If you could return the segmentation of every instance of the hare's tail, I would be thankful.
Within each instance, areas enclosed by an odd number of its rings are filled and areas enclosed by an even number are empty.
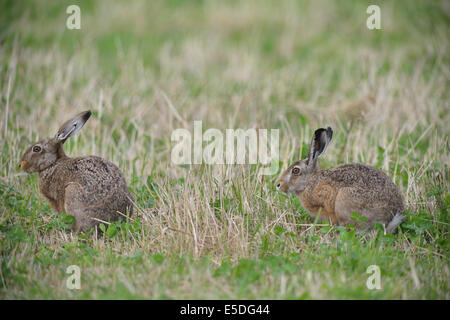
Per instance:
[[[403,222],[406,217],[405,215],[401,213],[396,213],[391,222],[390,221],[386,228],[386,233],[391,233],[395,232],[398,226]]]

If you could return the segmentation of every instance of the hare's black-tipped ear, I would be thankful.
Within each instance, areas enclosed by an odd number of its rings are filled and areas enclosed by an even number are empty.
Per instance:
[[[89,110],[81,113],[77,115],[63,124],[58,131],[58,132],[55,137],[55,138],[63,143],[70,137],[76,134],[84,125],[91,115],[91,111]]]
[[[331,141],[333,133],[331,127],[327,127],[327,129],[321,128],[316,130],[312,139],[311,145],[308,152],[307,165],[314,169],[316,166],[318,157],[322,155],[326,150],[330,141]]]

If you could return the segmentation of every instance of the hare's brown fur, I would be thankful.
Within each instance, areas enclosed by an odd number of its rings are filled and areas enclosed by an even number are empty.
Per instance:
[[[73,229],[77,231],[83,231],[101,221],[113,221],[118,220],[127,215],[132,213],[132,201],[133,197],[127,187],[126,182],[119,168],[110,161],[94,156],[73,158],[66,157],[58,159],[55,164],[47,168],[39,173],[39,182],[40,190],[44,196],[48,199],[53,209],[57,212],[64,212],[74,216],[76,220]]]
[[[393,219],[395,214],[404,212],[403,200],[402,196],[395,185],[383,171],[363,164],[354,163],[344,165],[336,168],[324,170],[318,170],[312,173],[310,178],[310,182],[304,190],[296,192],[306,210],[315,216],[320,212],[322,217],[334,224],[343,225],[358,222],[351,220],[352,213],[355,212],[368,218],[366,225],[371,228],[376,222],[387,224]]]
[[[320,213],[320,220],[326,220],[333,224],[342,225],[353,223],[362,228],[372,228],[378,222],[385,224],[387,232],[393,232],[403,219],[404,207],[402,195],[396,186],[385,173],[378,169],[367,165],[354,163],[327,170],[319,170],[318,157],[325,152],[332,136],[331,128],[316,130],[312,140],[307,159],[298,161],[291,165],[280,177],[277,182],[277,188],[286,193],[292,192],[298,196],[304,208],[315,218]],[[368,219],[364,222],[351,220],[354,212]]]
[[[107,222],[121,219],[133,213],[133,197],[128,188],[124,177],[119,168],[108,160],[95,156],[71,158],[66,155],[63,150],[63,144],[66,139],[77,132],[89,118],[91,112],[84,112],[64,124],[60,129],[56,137],[38,142],[26,150],[21,160],[21,168],[30,173],[39,172],[39,185],[41,193],[47,198],[53,210],[59,213],[65,212],[75,217],[75,221],[71,228],[75,231],[85,231],[103,221]]]

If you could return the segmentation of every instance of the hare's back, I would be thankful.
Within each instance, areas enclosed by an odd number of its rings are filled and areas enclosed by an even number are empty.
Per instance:
[[[65,163],[64,168],[65,173],[70,180],[78,183],[87,191],[111,195],[117,192],[129,191],[128,190],[125,179],[121,171],[115,164],[108,160],[95,156],[89,156],[87,157],[73,158]]]
[[[364,164],[352,163],[328,170],[321,170],[325,171],[321,177],[322,181],[326,180],[330,184],[334,185],[337,191],[342,190],[353,190],[352,195],[358,195],[358,201],[372,206],[389,207],[392,212],[403,212],[404,208],[402,195],[397,187],[385,173],[378,169]]]
[[[320,177],[321,182],[327,184],[334,186],[336,193],[335,211],[341,215],[341,219],[347,219],[352,212],[357,212],[369,218],[370,223],[378,221],[385,223],[390,222],[395,214],[400,214],[404,212],[404,206],[403,197],[400,191],[387,174],[376,168],[367,165],[354,163],[345,165],[329,170],[324,170]]]
[[[388,176],[382,171],[374,167],[358,163],[351,163],[327,170],[323,170],[323,178],[330,179],[339,187],[358,187],[366,189],[377,190],[381,192],[385,190],[397,189],[395,185]]]

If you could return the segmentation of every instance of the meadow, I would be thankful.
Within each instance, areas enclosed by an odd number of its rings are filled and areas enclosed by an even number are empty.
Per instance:
[[[450,5],[448,1],[376,1],[381,9],[381,30],[369,30],[366,25],[368,1],[216,1],[162,1],[3,1],[0,7],[0,299],[449,299],[449,211],[450,205],[449,182]],[[275,182],[279,175],[258,176],[259,165],[176,165],[171,162],[171,133],[180,127],[192,131],[194,120],[201,120],[204,128],[280,129],[280,170],[306,155],[314,129],[328,125],[334,128],[333,140],[321,162],[325,169],[352,162],[362,162],[386,171],[404,195],[407,218],[396,234],[385,235],[380,228],[371,233],[314,222],[295,197],[276,192]],[[39,191],[37,174],[27,175],[17,165],[26,147],[40,139],[53,136],[60,125],[72,115],[91,108],[93,115],[79,134],[64,145],[68,156],[97,155],[111,160],[122,169],[136,201],[135,214],[126,222],[104,225],[101,237],[91,232],[76,234],[70,231],[71,216],[55,214]],[[81,9],[81,30],[66,29],[66,7],[77,3]],[[81,271],[81,290],[68,290],[66,267],[77,264]],[[366,285],[369,265],[378,265],[381,271],[381,289],[370,290]]]

